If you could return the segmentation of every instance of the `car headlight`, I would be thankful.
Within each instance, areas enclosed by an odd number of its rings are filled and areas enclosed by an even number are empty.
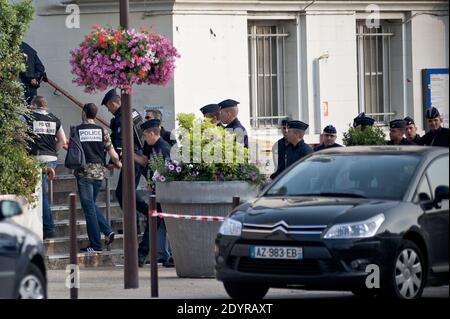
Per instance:
[[[227,218],[226,218],[222,224],[219,230],[219,233],[223,235],[234,236],[239,236],[241,235],[242,227],[242,223],[233,219]]]
[[[367,220],[359,222],[353,223],[341,224],[337,224],[331,227],[326,233],[324,237],[326,239],[339,239],[362,238],[366,238],[374,236],[385,219],[385,217],[382,213]]]

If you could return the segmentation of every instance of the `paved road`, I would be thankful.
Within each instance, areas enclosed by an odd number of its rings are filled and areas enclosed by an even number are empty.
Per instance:
[[[123,267],[93,268],[81,269],[80,274],[80,278],[79,299],[113,298],[124,299],[145,299],[150,298],[150,269],[148,265],[144,268],[139,269],[139,282],[140,288],[136,289],[123,289]],[[169,299],[225,299],[229,298],[220,282],[214,279],[190,279],[178,278],[173,268],[167,268],[159,267],[159,292],[160,298]],[[329,292],[281,289],[270,289],[266,298],[280,299],[313,298],[355,298],[350,292]],[[67,275],[64,270],[52,270],[47,272],[49,281],[48,286],[49,298],[54,299],[62,299],[69,298],[69,291],[65,286],[66,277]],[[425,288],[424,298],[449,298],[449,286],[433,288]]]

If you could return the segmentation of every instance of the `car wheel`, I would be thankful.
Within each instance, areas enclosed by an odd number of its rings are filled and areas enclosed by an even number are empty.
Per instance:
[[[47,299],[47,294],[46,283],[43,275],[39,268],[35,264],[30,264],[28,271],[24,277],[20,280],[18,291],[18,299]]]
[[[264,286],[252,285],[235,282],[223,282],[224,287],[228,295],[233,299],[262,299],[267,293],[270,287]]]
[[[403,299],[411,299],[420,298],[426,283],[426,268],[421,250],[418,247],[414,242],[408,240],[404,240],[401,245],[397,253],[393,264],[388,271],[383,291],[385,296]]]

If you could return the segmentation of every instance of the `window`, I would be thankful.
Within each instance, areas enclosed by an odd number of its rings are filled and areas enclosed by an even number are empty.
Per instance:
[[[248,27],[249,55],[249,76],[250,98],[250,109],[251,125],[256,128],[277,126],[280,120],[286,116],[285,99],[285,39],[288,35],[283,27],[282,23],[274,22],[249,22]]]
[[[358,83],[359,105],[359,110],[374,118],[379,122],[383,122],[388,123],[395,114],[391,110],[390,85],[390,40],[393,35],[390,31],[390,27],[381,23],[379,28],[371,27],[367,27],[365,21],[357,22],[357,48],[358,70]]]
[[[427,195],[429,200],[431,200],[432,197],[428,182],[426,176],[424,175],[421,180],[417,188],[413,203],[414,202],[417,203],[419,203],[420,199],[418,195],[422,193]]]
[[[449,160],[448,156],[442,156],[431,163],[427,170],[427,173],[432,191],[433,199],[434,197],[434,192],[437,186],[449,186]]]

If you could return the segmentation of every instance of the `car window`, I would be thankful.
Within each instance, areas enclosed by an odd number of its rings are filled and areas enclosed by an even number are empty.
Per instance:
[[[432,199],[432,196],[431,191],[429,186],[428,181],[425,175],[426,174],[424,174],[417,188],[414,198],[414,202],[417,203],[420,201],[419,198],[419,194],[423,193],[427,195],[430,200]]]
[[[432,162],[427,169],[426,173],[429,179],[430,184],[432,191],[433,196],[434,192],[437,186],[449,186],[449,156],[442,156]]]
[[[379,154],[373,155],[361,154],[329,155],[323,154],[313,156],[295,166],[268,189],[265,195],[270,196],[311,196],[315,195],[330,196],[334,194],[339,194],[348,196],[387,199],[400,199],[404,194],[419,163],[419,156],[410,154],[399,154],[391,155]]]

